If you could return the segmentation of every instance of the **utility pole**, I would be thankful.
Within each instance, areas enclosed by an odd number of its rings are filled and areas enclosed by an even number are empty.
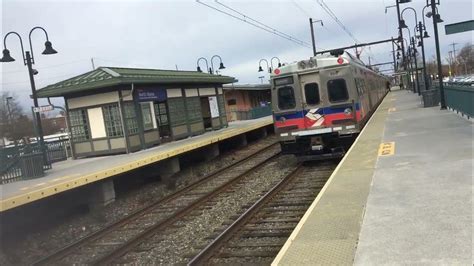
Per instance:
[[[94,60],[95,59],[91,58],[92,69],[95,70],[95,67]]]
[[[456,67],[457,60],[456,59],[456,45],[459,43],[454,43],[453,41],[453,43],[449,45],[452,46],[453,50],[452,49],[452,54],[450,51],[452,57],[451,60],[453,76],[455,76],[457,74]]]
[[[458,43],[454,43],[454,42],[451,44],[449,45],[453,47],[453,58],[456,58],[456,48],[455,48]]]
[[[313,56],[316,56],[316,52],[315,39],[313,26],[313,22],[312,18],[309,18],[310,27],[311,33],[312,46],[313,52]]]

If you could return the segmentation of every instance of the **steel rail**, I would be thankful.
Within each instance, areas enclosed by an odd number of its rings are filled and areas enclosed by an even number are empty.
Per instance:
[[[137,219],[159,205],[165,204],[183,195],[231,168],[247,162],[249,161],[259,154],[268,150],[279,143],[275,142],[267,146],[254,152],[246,157],[235,162],[229,165],[212,172],[208,174],[204,177],[188,186],[183,188],[172,194],[168,195],[161,199],[107,226],[81,238],[78,240],[55,251],[49,255],[33,263],[33,265],[49,265],[53,262],[57,262],[81,247],[89,243],[97,240],[118,228],[132,221]],[[269,160],[280,154],[279,152],[259,164],[253,167],[237,177],[230,181],[231,182],[240,177],[257,168]],[[200,198],[190,205],[194,205],[201,201],[202,198]],[[154,226],[155,227],[159,225],[162,226],[167,219]],[[190,207],[189,206],[176,212],[182,212]],[[218,189],[227,184],[228,182],[220,187]],[[203,197],[204,198],[210,194]]]
[[[299,164],[288,174],[278,183],[273,187],[256,202],[248,209],[235,221],[228,227],[216,238],[209,244],[199,253],[186,265],[190,266],[199,265],[204,265],[221,246],[226,242],[244,225],[257,213],[260,209],[289,184],[296,178],[303,168],[302,163]]]

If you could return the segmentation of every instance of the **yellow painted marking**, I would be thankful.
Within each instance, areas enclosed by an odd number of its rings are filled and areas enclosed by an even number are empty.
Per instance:
[[[32,186],[35,187],[41,186],[47,184],[43,182],[44,183],[39,183]]]
[[[395,142],[384,142],[386,143],[381,143],[379,147],[378,154],[380,156],[387,156],[394,155],[395,151]]]
[[[0,212],[2,212],[49,196],[94,182],[125,172],[130,171],[144,165],[153,163],[170,158],[189,151],[206,146],[210,144],[214,143],[260,128],[273,124],[273,120],[271,118],[261,122],[249,125],[245,127],[228,130],[217,135],[211,136],[204,139],[168,150],[151,153],[144,158],[138,159],[109,169],[105,169],[94,173],[86,174],[75,174],[71,176],[62,177],[59,179],[71,178],[62,182],[52,184],[23,193],[19,193],[10,197],[0,201]]]
[[[394,107],[390,108],[387,110],[390,112],[395,112],[396,110],[396,108]]]
[[[29,189],[29,187],[23,187],[19,190],[25,190]]]

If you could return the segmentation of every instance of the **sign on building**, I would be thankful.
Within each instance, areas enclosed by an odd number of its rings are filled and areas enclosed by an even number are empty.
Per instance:
[[[211,118],[214,118],[219,117],[219,110],[218,106],[217,97],[215,96],[210,96],[209,98],[208,96],[210,109],[211,114]]]
[[[146,101],[166,101],[167,97],[165,89],[157,88],[148,88],[146,89],[137,89],[138,100],[143,102]]]
[[[52,111],[54,109],[53,105],[44,105],[46,106],[34,107],[33,106],[33,111],[36,113],[41,112],[39,113],[44,112]]]

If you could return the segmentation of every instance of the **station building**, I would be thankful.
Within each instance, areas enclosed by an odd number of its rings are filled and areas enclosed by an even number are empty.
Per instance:
[[[223,86],[225,103],[225,108],[227,111],[227,117],[228,121],[244,120],[253,119],[269,115],[271,115],[271,88],[270,84],[244,84],[240,85],[231,84]]]
[[[68,116],[67,122],[71,133],[71,146],[74,158],[81,157],[133,152],[166,142],[204,133],[205,131],[219,129],[227,126],[227,121],[223,92],[223,84],[237,82],[235,78],[227,76],[209,74],[191,71],[185,71],[107,67],[100,67],[92,71],[48,86],[37,91],[37,95],[42,98],[53,97],[64,97]]]

